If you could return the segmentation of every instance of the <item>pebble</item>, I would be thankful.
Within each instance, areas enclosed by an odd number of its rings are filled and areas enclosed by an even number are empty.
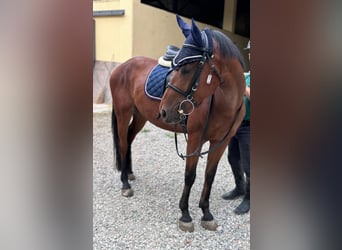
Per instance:
[[[178,219],[181,215],[178,205],[183,186],[184,170],[185,162],[176,155],[173,133],[158,128],[147,122],[144,128],[137,136],[132,146],[132,154],[133,170],[136,176],[136,180],[131,182],[134,193],[134,197],[126,198],[121,196],[121,187],[120,174],[113,163],[113,148],[111,130],[111,113],[102,109],[100,113],[94,113],[93,122],[93,249],[109,249],[147,249],[151,250],[158,249],[242,249],[250,249],[250,213],[238,216],[232,213],[241,200],[227,201],[222,199],[221,195],[234,187],[234,180],[227,159],[227,151],[222,156],[212,188],[210,200],[210,209],[219,227],[215,232],[205,230],[200,225],[202,212],[198,205],[199,200],[202,189],[206,158],[200,159],[197,168],[197,177],[192,189],[189,201],[189,208],[196,228],[193,233],[183,232],[178,227]],[[185,148],[185,142],[181,141],[179,136],[180,148]]]

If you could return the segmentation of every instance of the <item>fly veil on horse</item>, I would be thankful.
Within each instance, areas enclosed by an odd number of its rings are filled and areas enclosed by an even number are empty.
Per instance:
[[[188,209],[189,195],[196,176],[196,168],[203,144],[209,141],[208,155],[205,173],[205,179],[199,205],[203,212],[201,225],[208,230],[216,230],[217,225],[209,209],[209,198],[218,163],[230,139],[234,135],[244,116],[245,110],[243,99],[245,84],[243,72],[243,61],[238,49],[229,38],[219,31],[207,29],[201,31],[193,20],[191,27],[177,16],[178,24],[186,38],[185,42],[173,60],[170,72],[171,76],[161,100],[149,98],[145,93],[145,83],[151,71],[157,64],[156,60],[144,57],[135,57],[119,65],[113,72],[110,79],[110,84],[113,100],[112,127],[116,157],[116,167],[121,172],[122,190],[122,195],[128,197],[133,195],[129,180],[134,179],[131,156],[131,145],[135,137],[147,121],[159,127],[176,133],[183,132],[187,134],[187,147],[185,155],[181,154],[182,158],[186,159],[184,187],[179,205],[182,215],[179,221],[179,227],[185,231],[194,231],[194,226]]]

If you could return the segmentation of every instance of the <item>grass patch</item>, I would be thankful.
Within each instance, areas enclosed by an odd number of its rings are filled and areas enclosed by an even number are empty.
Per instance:
[[[147,128],[144,128],[140,131],[143,133],[147,133],[151,131],[151,130]]]

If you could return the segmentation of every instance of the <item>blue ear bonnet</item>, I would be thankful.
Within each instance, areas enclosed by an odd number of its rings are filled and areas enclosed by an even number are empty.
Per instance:
[[[211,57],[213,53],[213,42],[211,30],[207,28],[200,32],[191,32],[187,37],[182,47],[179,51],[175,57],[172,62],[172,68],[178,68],[181,66],[195,61],[206,60],[206,57]]]

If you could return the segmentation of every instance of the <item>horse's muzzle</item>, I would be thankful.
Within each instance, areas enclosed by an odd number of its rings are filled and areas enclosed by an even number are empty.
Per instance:
[[[165,123],[174,124],[178,123],[182,120],[182,116],[181,118],[180,114],[173,112],[169,112],[165,109],[162,108],[160,111],[160,116],[163,120]]]

